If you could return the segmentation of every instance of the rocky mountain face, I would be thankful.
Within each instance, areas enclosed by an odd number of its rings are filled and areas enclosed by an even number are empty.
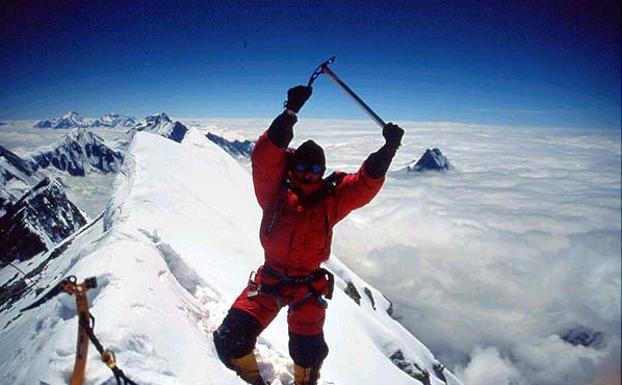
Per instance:
[[[0,266],[15,260],[24,260],[49,249],[82,226],[86,223],[86,219],[77,206],[70,201],[66,195],[63,187],[58,181],[49,179],[36,170],[37,166],[0,145]]]
[[[0,267],[16,260],[21,261],[26,260],[41,252],[48,250],[86,224],[86,220],[80,211],[66,196],[61,185],[56,181],[45,178],[32,188],[17,201],[9,204],[5,207],[5,213],[0,219],[0,251]]]
[[[439,171],[447,171],[452,169],[453,167],[443,153],[437,147],[432,149],[427,149],[423,155],[416,161],[411,162],[407,167],[407,172]]]
[[[213,142],[223,149],[228,153],[234,157],[241,157],[250,158],[253,149],[255,144],[253,141],[247,140],[241,141],[237,140],[231,141],[222,137],[217,135],[210,132],[206,136],[209,140]]]
[[[32,164],[24,160],[6,148],[0,146],[0,216],[4,215],[6,207],[11,203],[15,202],[36,184],[35,172]]]
[[[59,142],[48,149],[40,152],[31,157],[34,168],[46,168],[52,166],[62,171],[65,171],[74,176],[84,176],[89,170],[97,170],[104,173],[118,172],[121,167],[123,159],[123,154],[107,146],[104,140],[87,129],[79,127],[74,129]]]
[[[143,131],[153,133],[167,138],[180,143],[186,135],[188,128],[178,121],[173,121],[164,113],[151,115],[140,121],[130,129],[136,131]]]

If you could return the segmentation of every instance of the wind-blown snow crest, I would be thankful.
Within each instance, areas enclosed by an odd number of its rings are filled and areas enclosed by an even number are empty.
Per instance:
[[[130,378],[141,384],[242,384],[241,380],[221,364],[213,348],[211,333],[221,322],[229,307],[246,283],[249,272],[261,264],[263,252],[258,239],[261,212],[256,202],[249,173],[223,150],[199,133],[191,130],[180,144],[151,133],[138,132],[134,138],[103,221],[94,223],[91,228],[64,244],[36,279],[39,286],[50,287],[62,276],[75,275],[79,280],[96,275],[101,283],[91,294],[91,312],[97,320],[95,331],[103,344],[115,352],[118,364]],[[327,266],[337,275],[334,299],[329,302],[325,331],[330,353],[323,367],[320,384],[421,384],[395,365],[388,356],[400,350],[404,358],[431,372],[430,385],[444,384],[434,375],[433,366],[436,362],[430,351],[387,314],[389,302],[375,289],[364,282],[333,256]],[[35,292],[29,292],[8,311],[0,313],[0,341],[16,348],[0,350],[0,372],[9,374],[0,384],[65,384],[73,366],[77,320],[70,296],[63,294],[32,310],[19,313],[20,309],[35,301]],[[265,378],[275,385],[291,383],[292,379],[287,342],[286,308],[260,336],[257,346],[260,367]],[[112,374],[91,349],[86,375],[89,384],[109,383]],[[362,293],[359,305],[344,292],[349,283]],[[450,372],[445,371],[448,385],[460,384]],[[31,362],[29,370],[23,362]]]

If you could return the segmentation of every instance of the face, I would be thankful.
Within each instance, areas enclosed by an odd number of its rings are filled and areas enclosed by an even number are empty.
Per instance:
[[[298,182],[302,184],[311,184],[319,182],[322,178],[325,168],[320,165],[311,165],[301,162],[297,162],[293,168],[292,173]]]

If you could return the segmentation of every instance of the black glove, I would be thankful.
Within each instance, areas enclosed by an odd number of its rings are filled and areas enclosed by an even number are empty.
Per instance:
[[[404,134],[404,130],[396,124],[390,122],[385,125],[383,129],[383,137],[385,138],[386,144],[389,148],[393,149],[397,149],[401,144],[401,140]]]
[[[289,89],[287,95],[287,100],[285,103],[285,108],[293,111],[298,113],[301,108],[307,100],[308,100],[312,93],[312,87],[300,85]]]

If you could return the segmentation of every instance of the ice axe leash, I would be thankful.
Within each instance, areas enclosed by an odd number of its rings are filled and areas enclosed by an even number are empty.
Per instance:
[[[337,57],[334,56],[329,59],[317,67],[317,68],[311,76],[307,85],[310,87],[320,74],[324,73],[330,78],[349,96],[383,129],[387,124],[346,84],[327,66],[333,63]]]
[[[88,290],[98,287],[96,277],[91,277],[86,279],[81,283],[77,283],[76,276],[69,276],[62,281],[47,293],[39,300],[21,311],[25,311],[38,306],[59,293],[64,292],[74,296],[76,299],[76,305],[79,323],[76,352],[76,357],[72,374],[70,381],[70,385],[82,385],[84,381],[88,353],[89,339],[100,353],[102,361],[112,370],[118,385],[138,385],[128,378],[116,364],[116,359],[114,354],[111,350],[104,348],[94,333],[95,318],[90,314],[87,295]]]

